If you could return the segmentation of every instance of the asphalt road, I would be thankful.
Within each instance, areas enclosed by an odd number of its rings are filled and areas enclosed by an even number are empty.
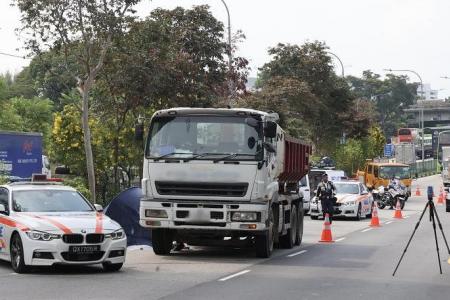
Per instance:
[[[18,275],[13,273],[8,263],[0,263],[0,299],[214,299],[343,299],[354,298],[377,299],[450,299],[450,265],[446,262],[449,256],[439,231],[438,235],[442,263],[443,275],[439,274],[437,255],[432,226],[427,216],[423,219],[395,277],[392,273],[427,200],[423,197],[410,197],[403,212],[405,220],[394,220],[392,210],[379,210],[382,228],[369,229],[370,220],[357,221],[337,220],[333,223],[332,230],[335,244],[318,244],[323,223],[306,218],[304,240],[301,246],[288,250],[277,250],[270,259],[256,259],[251,249],[192,248],[166,257],[155,256],[150,248],[134,249],[128,252],[127,262],[122,271],[115,273],[104,273],[100,267],[82,267],[38,268],[32,274]],[[418,184],[424,194],[427,185],[434,185],[437,191],[442,183],[437,175],[414,181],[413,190]],[[444,206],[436,206],[446,234],[450,240],[450,213],[445,213]]]

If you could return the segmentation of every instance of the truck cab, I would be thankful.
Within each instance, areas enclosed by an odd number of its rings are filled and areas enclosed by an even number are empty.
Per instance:
[[[410,169],[409,165],[391,162],[386,162],[368,161],[365,166],[364,171],[358,171],[357,175],[360,181],[364,184],[370,189],[375,189],[381,186],[388,186],[391,178],[395,177],[399,177],[402,184],[407,188],[408,196],[412,195],[411,194],[411,185],[412,181]]]
[[[219,245],[226,237],[255,244],[258,256],[265,257],[269,256],[275,242],[290,246],[301,241],[300,222],[303,222],[303,209],[298,209],[301,204],[298,182],[307,173],[308,159],[311,148],[290,139],[276,122],[278,118],[277,114],[245,109],[221,109],[176,108],[156,112],[151,119],[146,142],[142,184],[143,194],[140,210],[140,225],[152,229],[153,248],[156,254],[168,254],[171,250],[173,240],[194,245]]]

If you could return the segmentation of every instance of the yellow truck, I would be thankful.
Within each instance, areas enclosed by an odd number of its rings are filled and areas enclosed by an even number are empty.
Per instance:
[[[388,162],[383,162],[375,161],[369,160],[371,161],[367,161],[364,170],[357,171],[357,176],[360,182],[364,183],[369,189],[375,189],[381,186],[387,187],[391,178],[395,177],[399,177],[402,184],[407,188],[408,196],[412,195],[411,194],[411,185],[412,181],[410,169],[409,165],[386,161]]]

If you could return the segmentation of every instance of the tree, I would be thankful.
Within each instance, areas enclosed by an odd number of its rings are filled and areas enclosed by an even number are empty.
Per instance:
[[[84,148],[86,157],[88,181],[92,199],[95,203],[95,182],[94,161],[91,140],[91,132],[89,124],[89,104],[90,94],[96,78],[103,66],[105,57],[111,46],[113,37],[123,32],[131,18],[130,14],[134,12],[130,9],[139,0],[88,0],[66,1],[42,0],[14,0],[21,12],[21,20],[23,24],[23,31],[29,34],[27,40],[27,45],[30,50],[36,53],[41,53],[43,48],[62,52],[67,60],[71,57],[75,57],[78,63],[77,71],[72,73],[77,82],[77,87],[82,97],[82,117]]]
[[[403,115],[403,109],[415,102],[416,98],[417,83],[408,83],[408,77],[403,75],[399,76],[389,74],[383,79],[378,75],[368,70],[363,72],[362,78],[348,76],[347,79],[351,87],[352,92],[359,98],[371,101],[375,105],[377,113],[377,120],[380,124],[381,128],[386,136],[392,136],[396,133],[396,129],[404,125],[405,121]]]
[[[335,154],[336,160],[336,167],[343,170],[351,176],[356,173],[356,172],[360,167],[364,166],[365,155],[363,146],[363,142],[361,140],[353,139],[348,139],[346,144],[340,145],[338,146]]]
[[[268,50],[273,59],[264,65],[260,70],[258,82],[261,92],[255,93],[254,97],[271,99],[273,110],[290,117],[288,123],[292,125],[290,132],[303,133],[314,144],[316,151],[324,153],[331,153],[336,145],[337,140],[345,130],[344,125],[345,115],[352,103],[352,96],[348,86],[344,79],[337,77],[333,70],[333,66],[331,58],[327,52],[328,47],[324,43],[316,41],[311,43],[306,43],[301,46],[285,44],[280,44]],[[264,94],[270,94],[269,98]]]

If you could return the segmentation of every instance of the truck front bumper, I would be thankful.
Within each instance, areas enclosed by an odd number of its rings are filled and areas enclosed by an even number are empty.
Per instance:
[[[266,224],[268,208],[268,203],[241,203],[199,202],[172,202],[161,200],[155,201],[151,201],[142,200],[140,207],[140,225],[149,228],[191,229],[209,229],[229,231],[264,231],[268,228]],[[232,218],[235,213],[246,213],[257,217],[252,219],[238,221]],[[159,217],[149,216],[156,213],[163,215]]]

